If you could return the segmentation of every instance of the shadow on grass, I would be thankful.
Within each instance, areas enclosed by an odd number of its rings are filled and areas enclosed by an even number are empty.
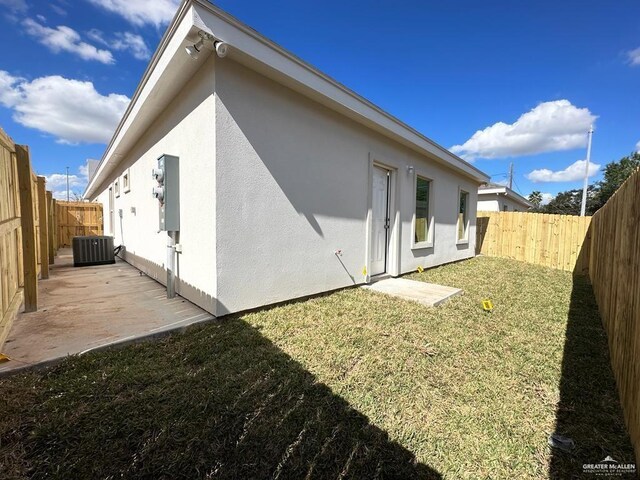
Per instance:
[[[553,448],[548,477],[553,479],[596,478],[595,474],[589,473],[583,475],[583,464],[596,464],[609,456],[621,463],[634,463],[634,453],[625,425],[613,373],[611,369],[607,339],[591,286],[585,275],[574,275],[573,287],[564,348],[560,388],[560,397],[556,415],[556,434],[571,438],[575,443],[575,447],[570,453]]]
[[[439,479],[440,473],[416,461],[413,454],[396,443],[351,406],[253,328],[239,318],[228,318],[155,342],[73,358],[49,370],[16,376],[0,381],[7,402],[0,423],[0,458],[9,476],[36,478],[130,478],[295,479],[354,478]]]

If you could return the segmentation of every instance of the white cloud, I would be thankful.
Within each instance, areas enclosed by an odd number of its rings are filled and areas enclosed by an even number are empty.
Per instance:
[[[180,2],[179,0],[155,0],[152,4],[147,0],[87,0],[91,3],[106,10],[121,16],[134,25],[141,26],[148,24],[159,27],[170,22],[174,15]]]
[[[129,103],[129,97],[113,93],[104,96],[96,90],[92,82],[69,79],[59,76],[46,76],[29,81],[23,78],[11,76],[8,72],[0,70],[0,104],[12,109],[14,113],[13,118],[19,124],[53,135],[62,143],[105,143],[110,139],[113,132]]]
[[[59,26],[56,28],[51,28],[43,25],[30,18],[26,18],[22,23],[25,28],[26,33],[36,38],[38,42],[45,46],[54,53],[58,53],[64,51],[75,54],[85,60],[95,60],[105,64],[110,64],[114,63],[114,59],[110,51],[99,49],[92,45],[82,41],[80,35],[74,30],[66,26]]]
[[[20,97],[20,93],[15,85],[25,80],[20,77],[13,77],[7,71],[0,70],[0,104],[9,107],[11,107],[19,101]]]
[[[131,32],[124,32],[122,33],[116,33],[116,39],[113,44],[113,48],[117,50],[128,50],[137,60],[146,60],[151,57],[151,53],[144,40],[140,35],[129,33]]]
[[[142,36],[128,32],[117,32],[112,40],[107,40],[105,37],[103,32],[97,29],[93,29],[87,32],[87,36],[94,41],[117,51],[129,51],[137,60],[147,60],[151,57],[151,53]]]
[[[640,47],[633,50],[627,52],[628,61],[631,66],[640,66]]]
[[[530,111],[523,114],[512,124],[500,122],[478,131],[468,140],[464,144],[451,147],[451,151],[472,162],[475,158],[485,158],[490,159],[537,154],[545,152],[568,150],[586,146],[588,128],[598,118],[586,108],[577,108],[566,99],[541,103]]]
[[[66,173],[61,174],[45,175],[47,190],[51,191],[54,198],[62,200],[67,200],[67,178]],[[73,200],[74,194],[81,195],[85,188],[87,183],[86,177],[74,174],[69,174],[69,183],[70,199]]]
[[[28,6],[25,0],[0,0],[0,6],[4,7],[13,13],[20,13],[24,14],[28,10]]]
[[[640,152],[640,141],[638,141],[638,143],[636,145],[636,150],[639,154]]]
[[[545,205],[549,204],[552,199],[556,197],[553,194],[549,193],[541,193],[542,198],[541,203],[541,205]]]
[[[536,183],[551,182],[570,182],[580,180],[584,178],[586,164],[586,160],[578,160],[563,170],[558,171],[554,171],[547,169],[538,169],[533,171],[526,175],[528,179]],[[590,161],[588,176],[591,177],[597,174],[601,166]]]
[[[69,191],[71,200],[81,196],[85,189],[88,183],[88,163],[96,160],[88,159],[86,163],[78,167],[78,174],[69,174]],[[67,177],[66,173],[57,173],[46,175],[45,174],[47,191],[48,190],[52,191],[53,197],[62,200],[67,200]]]
[[[49,6],[54,12],[61,16],[67,16],[67,11],[62,7],[54,3],[50,3]]]

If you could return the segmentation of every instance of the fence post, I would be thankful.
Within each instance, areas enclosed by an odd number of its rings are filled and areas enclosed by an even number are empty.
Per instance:
[[[57,257],[57,252],[59,248],[58,229],[58,207],[56,199],[52,199],[52,211],[53,219],[52,223],[53,231],[53,245],[55,254]]]
[[[52,192],[48,191],[46,192],[47,212],[47,227],[48,233],[47,238],[49,257],[49,265],[54,264],[55,249],[54,248],[54,222],[53,203]]]
[[[49,267],[48,228],[48,219],[49,217],[47,208],[46,187],[46,179],[42,176],[37,176],[38,207],[39,214],[40,238],[39,237],[40,246],[41,279],[45,279],[49,278]]]
[[[22,244],[24,280],[24,294],[25,312],[33,312],[37,310],[38,295],[37,288],[37,270],[36,247],[35,221],[34,214],[34,200],[31,185],[31,169],[29,152],[28,147],[24,146],[16,145],[16,154],[18,178],[20,197],[22,237]]]

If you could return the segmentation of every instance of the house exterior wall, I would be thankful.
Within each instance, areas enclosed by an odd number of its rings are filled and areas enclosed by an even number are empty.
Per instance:
[[[369,233],[368,219],[372,162],[379,162],[392,170],[395,184],[392,194],[397,213],[392,215],[393,231],[391,243],[398,247],[391,261],[391,273],[397,274],[471,257],[475,248],[475,221],[478,183],[434,162],[235,62],[218,61],[215,91],[216,207],[217,309],[215,314],[220,315],[361,283],[368,279],[363,272],[367,264]],[[407,171],[408,164],[414,166],[415,173],[433,180],[432,209],[435,218],[435,237],[433,248],[412,249],[415,176]],[[455,242],[460,189],[469,193],[469,217],[468,242],[462,245]]]
[[[157,158],[163,154],[178,155],[180,164],[180,231],[177,239],[184,252],[177,256],[177,293],[211,312],[215,311],[216,274],[215,241],[215,131],[213,127],[214,111],[214,57],[212,56],[178,94],[137,143],[135,148],[124,157],[115,171],[102,185],[97,199],[104,205],[104,232],[115,236],[115,245],[125,245],[124,259],[162,283],[166,283],[167,232],[159,232],[158,201],[150,194],[155,183],[151,175],[152,169],[157,167]],[[120,184],[120,196],[115,198],[114,229],[110,229],[109,210],[109,189],[117,178]],[[128,193],[123,190],[123,175],[128,172],[132,188]],[[122,209],[122,220],[118,217]]]
[[[527,207],[507,196],[500,194],[478,194],[478,204],[477,211],[505,211],[505,206],[507,207],[507,211],[518,211],[523,212],[528,210]]]

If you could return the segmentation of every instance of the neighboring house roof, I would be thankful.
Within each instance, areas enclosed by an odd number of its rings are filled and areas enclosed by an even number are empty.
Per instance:
[[[354,120],[456,171],[481,183],[490,180],[485,173],[321,72],[205,0],[183,0],[151,60],[124,115],[115,131],[95,174],[90,180],[84,195],[90,198],[98,194],[98,187],[106,181],[110,173],[188,80],[206,60],[207,55],[201,55],[197,61],[192,60],[183,50],[197,40],[199,30],[207,32],[230,47],[228,57],[246,66],[333,109]]]
[[[482,186],[478,189],[478,201],[483,201],[483,195],[503,195],[520,204],[527,208],[532,208],[533,204],[524,197],[514,191],[508,187],[496,184],[489,183],[488,185]]]

